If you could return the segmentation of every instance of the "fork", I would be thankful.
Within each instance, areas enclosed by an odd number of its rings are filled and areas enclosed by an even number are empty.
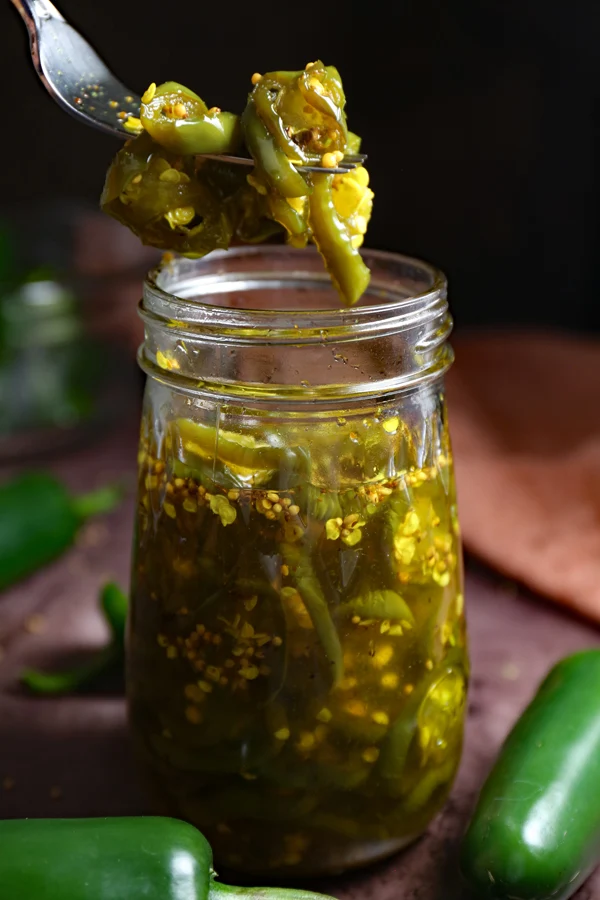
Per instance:
[[[64,18],[50,0],[11,0],[26,24],[30,38],[32,60],[37,73],[47,91],[63,110],[90,126],[122,139],[130,138],[133,134],[124,127],[129,115],[138,116],[142,98],[115,77],[86,40]],[[326,172],[330,174],[347,172],[366,160],[365,154],[347,155],[335,168],[308,165],[296,166],[300,172]],[[254,165],[250,157],[203,154],[208,158],[244,165]]]

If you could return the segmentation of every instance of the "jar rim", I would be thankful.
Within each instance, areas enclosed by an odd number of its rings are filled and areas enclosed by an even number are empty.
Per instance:
[[[340,308],[338,295],[316,249],[301,250],[287,246],[259,245],[214,253],[200,259],[174,258],[148,275],[139,311],[145,326],[145,338],[138,355],[139,364],[148,375],[188,395],[258,403],[305,407],[307,403],[361,402],[368,397],[381,397],[423,386],[441,378],[454,358],[447,340],[452,327],[443,274],[427,263],[400,254],[365,250],[362,255],[372,272],[371,283],[357,307]],[[262,308],[251,307],[259,292]]]
[[[161,319],[183,334],[211,333],[213,339],[250,341],[263,340],[268,333],[269,343],[299,343],[321,341],[324,334],[337,340],[352,339],[351,335],[398,333],[436,319],[447,311],[446,278],[440,270],[425,261],[402,254],[366,249],[363,254],[366,263],[372,268],[373,276],[361,302],[353,307],[341,307],[334,288],[315,248],[298,249],[282,245],[250,245],[214,252],[200,259],[177,258],[163,263],[149,272],[144,283],[144,298],[140,308],[142,318],[150,318],[157,324]],[[302,290],[315,289],[328,292],[339,304],[318,308],[263,308],[248,306],[243,308],[205,302],[202,297],[209,294],[213,297],[237,291],[250,297],[256,288],[275,290],[293,284]],[[288,258],[291,264],[288,268],[258,269],[234,268],[244,260],[254,264],[263,257],[280,264]],[[402,267],[413,275],[414,289],[409,286],[410,278],[393,275],[393,270]]]

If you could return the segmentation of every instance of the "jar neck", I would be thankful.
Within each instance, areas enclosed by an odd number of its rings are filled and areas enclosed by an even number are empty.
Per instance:
[[[145,325],[145,340],[139,352],[139,364],[150,376],[181,392],[223,400],[301,406],[310,403],[359,402],[417,388],[441,377],[454,359],[447,341],[452,325],[446,298],[446,281],[442,274],[426,264],[404,256],[365,250],[364,257],[372,272],[371,285],[357,307],[342,310],[317,252],[272,246],[238,248],[199,260],[177,259],[152,272],[145,283],[140,313]]]

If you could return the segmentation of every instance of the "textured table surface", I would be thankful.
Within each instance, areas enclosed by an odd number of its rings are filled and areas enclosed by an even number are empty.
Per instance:
[[[17,675],[24,665],[58,666],[83,656],[107,637],[97,610],[97,589],[108,578],[128,583],[135,459],[135,435],[132,431],[60,460],[55,467],[76,490],[124,477],[131,491],[122,507],[103,521],[90,523],[83,531],[77,546],[56,564],[0,598],[0,818],[34,816],[91,816],[147,813],[147,805],[136,781],[128,746],[122,689],[118,683],[92,695],[53,700],[27,697],[18,687]],[[343,900],[459,900],[462,896],[455,870],[458,841],[478,788],[508,729],[553,661],[572,651],[600,643],[600,631],[468,565],[467,598],[473,667],[466,744],[461,770],[449,803],[422,840],[391,860],[367,870],[315,885]],[[581,900],[600,896],[600,872],[576,895]]]

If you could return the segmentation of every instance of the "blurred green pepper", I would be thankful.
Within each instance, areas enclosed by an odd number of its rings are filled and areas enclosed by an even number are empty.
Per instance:
[[[128,607],[128,599],[115,583],[108,583],[102,588],[100,596],[100,605],[105,619],[109,627],[111,636],[110,642],[87,662],[76,668],[61,672],[52,673],[31,669],[22,671],[20,680],[32,693],[48,695],[60,695],[70,693],[88,685],[113,668],[122,667],[124,655],[124,641]]]
[[[108,512],[116,507],[122,496],[122,491],[116,486],[108,485],[86,494],[75,496],[70,495],[63,483],[47,472],[26,472],[0,485],[0,591],[33,573],[65,552],[73,544],[79,529],[88,518]]]

